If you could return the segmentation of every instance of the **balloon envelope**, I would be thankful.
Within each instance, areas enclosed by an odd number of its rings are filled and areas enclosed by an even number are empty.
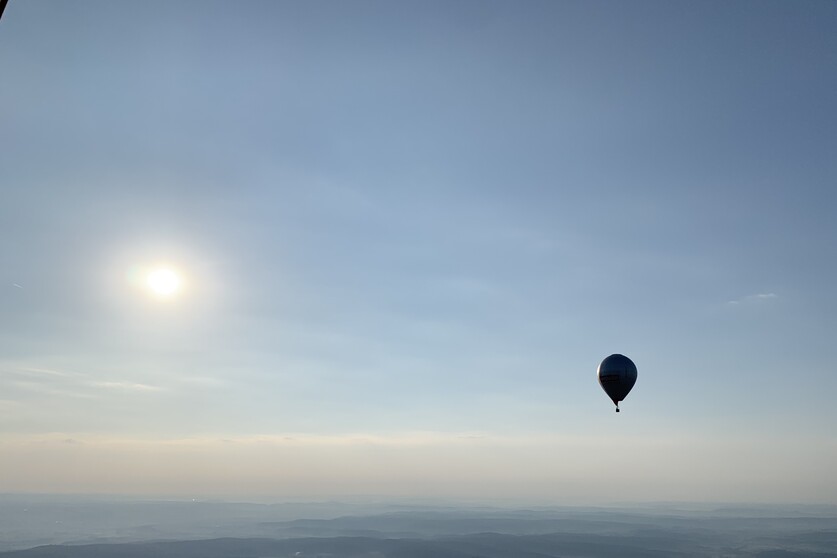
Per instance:
[[[637,377],[637,369],[634,363],[626,356],[619,354],[612,354],[603,360],[598,367],[597,374],[600,385],[606,393],[616,405],[625,398],[635,384]]]

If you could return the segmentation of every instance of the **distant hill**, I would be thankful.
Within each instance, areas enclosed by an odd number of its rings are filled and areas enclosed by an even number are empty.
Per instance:
[[[676,558],[718,557],[777,558],[837,558],[837,553],[777,549],[719,549],[707,541],[671,533],[657,532],[638,536],[575,534],[559,534],[519,536],[490,533],[432,539],[402,539],[362,537],[306,538],[292,539],[247,539],[227,538],[207,540],[81,545],[52,545],[23,550],[0,553],[1,558],[301,558]]]
[[[406,505],[290,504],[267,505],[193,502],[99,500],[0,495],[0,558],[326,558],[654,558],[837,558],[837,507],[762,506],[732,507],[654,505],[630,508],[586,508],[552,507],[524,509]]]

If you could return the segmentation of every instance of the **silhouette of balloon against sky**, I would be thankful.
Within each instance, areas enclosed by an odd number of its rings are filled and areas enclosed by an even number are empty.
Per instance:
[[[612,354],[603,360],[598,367],[597,374],[599,382],[605,392],[611,399],[616,406],[616,412],[620,412],[619,403],[626,397],[633,387],[637,378],[637,370],[636,366],[630,358],[620,354]]]

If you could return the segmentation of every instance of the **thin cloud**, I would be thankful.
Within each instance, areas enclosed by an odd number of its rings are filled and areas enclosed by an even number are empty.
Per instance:
[[[21,376],[49,377],[58,378],[78,378],[84,375],[74,372],[54,369],[37,367],[15,367],[6,371],[9,373]]]
[[[95,390],[106,390],[128,392],[162,392],[163,388],[145,383],[126,381],[98,381],[91,378],[88,374],[72,371],[30,366],[12,366],[0,367],[3,377],[0,383],[12,387],[32,393],[39,393],[53,396],[90,398],[99,396]]]
[[[123,391],[142,392],[154,392],[163,390],[159,387],[141,383],[123,382],[93,382],[92,385],[96,387],[107,389]]]
[[[778,298],[778,294],[771,292],[766,293],[760,293],[748,295],[740,298],[728,301],[728,305],[736,305],[750,303],[756,303],[771,300]]]
[[[1,377],[0,382],[4,390],[9,393],[20,392],[32,394],[41,394],[62,397],[83,398],[90,397],[85,388],[87,381],[85,375],[70,371],[39,367],[10,364],[5,366],[0,366]]]

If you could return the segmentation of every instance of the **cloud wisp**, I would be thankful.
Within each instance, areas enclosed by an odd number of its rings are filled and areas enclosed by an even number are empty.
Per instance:
[[[150,392],[163,391],[161,387],[139,382],[126,381],[102,380],[93,379],[87,374],[79,372],[40,367],[12,365],[0,368],[3,372],[4,380],[0,385],[5,384],[10,392],[14,390],[20,390],[31,393],[38,393],[48,395],[86,397],[95,397],[97,391],[103,390],[129,392]]]
[[[759,293],[747,295],[727,302],[728,305],[755,304],[777,299],[778,295],[772,292],[768,292],[766,293]]]

